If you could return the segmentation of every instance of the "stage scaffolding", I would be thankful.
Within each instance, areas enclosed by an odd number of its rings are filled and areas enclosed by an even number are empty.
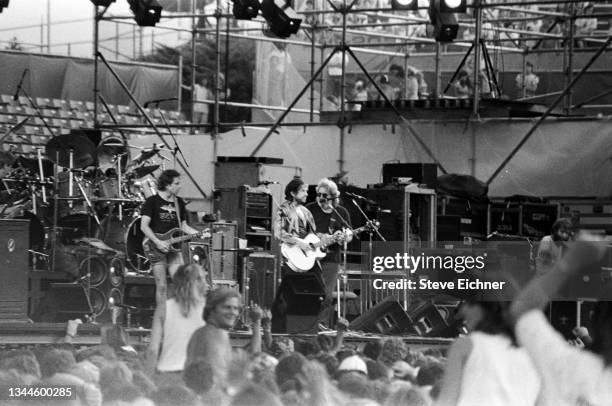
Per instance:
[[[356,55],[368,54],[403,58],[405,68],[408,64],[409,52],[376,49],[382,47],[404,47],[421,44],[433,44],[435,51],[421,55],[431,55],[434,68],[434,82],[431,98],[445,97],[441,91],[441,74],[440,63],[450,45],[455,49],[474,49],[472,118],[477,120],[480,100],[479,77],[481,58],[480,42],[490,52],[522,54],[522,71],[525,75],[527,56],[534,53],[563,52],[564,89],[545,96],[558,95],[553,105],[558,105],[562,100],[565,112],[571,114],[573,108],[583,106],[585,102],[575,106],[572,97],[572,86],[576,81],[574,61],[575,40],[598,47],[597,56],[606,51],[610,41],[607,34],[576,35],[575,20],[582,18],[612,18],[612,14],[607,12],[583,13],[583,6],[589,2],[573,0],[496,1],[474,0],[468,7],[468,18],[459,17],[459,26],[474,29],[474,40],[468,41],[458,39],[449,45],[437,43],[431,38],[367,31],[368,26],[382,27],[420,25],[428,23],[430,19],[411,15],[392,14],[390,8],[354,8],[358,0],[326,1],[331,9],[300,12],[303,17],[311,16],[314,24],[302,23],[301,29],[310,37],[310,41],[251,36],[249,32],[262,30],[258,28],[230,27],[230,21],[236,18],[229,12],[229,6],[225,12],[222,0],[217,0],[215,13],[207,14],[197,10],[193,1],[190,13],[164,14],[161,19],[191,19],[192,29],[175,28],[158,24],[154,29],[181,31],[191,33],[191,90],[194,94],[197,68],[196,62],[197,42],[200,35],[214,33],[215,45],[214,98],[205,102],[212,105],[212,124],[193,124],[189,126],[210,129],[215,145],[214,157],[216,158],[216,138],[222,128],[252,126],[271,127],[264,139],[251,155],[255,155],[276,128],[283,125],[282,121],[302,96],[309,90],[309,109],[300,111],[309,115],[309,121],[290,124],[302,126],[319,125],[314,117],[322,108],[322,102],[315,108],[315,81],[323,91],[323,81],[317,78],[324,68],[325,52],[332,47],[332,52],[342,52],[340,87],[340,118],[337,124],[340,131],[339,173],[344,169],[343,145],[345,141],[345,128],[351,124],[346,113],[347,76],[345,55],[349,51],[361,68],[363,68]],[[255,104],[221,101],[219,96],[227,90],[222,87],[220,77],[223,53],[227,54],[231,38],[239,38],[261,41],[299,45],[310,47],[310,81],[289,106],[264,106]],[[284,111],[274,124],[266,123],[242,123],[220,122],[220,104],[258,109],[279,109]],[[97,127],[113,129],[121,125],[101,125],[97,119],[99,91],[97,86],[99,57],[98,28],[100,21],[112,21],[123,24],[133,24],[131,16],[105,16],[106,9],[96,6],[95,15],[94,47],[95,69],[94,99],[96,116],[94,122]],[[549,32],[532,31],[503,27],[503,22],[525,22],[543,18],[554,19]],[[382,24],[349,24],[347,17],[350,13],[385,18],[393,22]],[[354,34],[379,39],[378,43],[352,44],[347,41],[347,34]],[[330,13],[340,14],[343,24],[326,24],[323,17]],[[197,28],[199,18],[215,18],[216,24],[211,28]],[[325,40],[324,32],[335,32],[340,34],[340,42],[331,44]],[[490,10],[511,12],[519,17],[491,18]],[[393,107],[400,121],[407,126],[413,136],[420,142],[419,136],[397,109]],[[549,40],[558,41],[562,47],[541,49],[541,42]],[[610,93],[607,91],[586,101],[591,103]],[[532,47],[520,46],[529,40],[538,42]],[[560,33],[550,33],[555,26],[559,26]],[[550,6],[538,10],[532,6]],[[222,49],[222,38],[225,38],[225,49]],[[482,33],[493,33],[493,38]],[[364,74],[371,80],[370,75],[364,70]],[[259,17],[253,21],[264,22]],[[542,119],[552,110],[552,106]],[[145,115],[145,109],[139,108]],[[437,163],[436,157],[430,156]],[[547,9],[556,6],[555,10]]]

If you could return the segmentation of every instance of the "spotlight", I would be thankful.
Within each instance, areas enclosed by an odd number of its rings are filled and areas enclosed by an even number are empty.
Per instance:
[[[2,9],[9,6],[9,1],[11,0],[0,0],[0,13],[4,10]]]
[[[155,26],[158,21],[159,23],[161,16],[162,6],[155,0],[128,0],[131,9],[134,14],[135,22],[140,26]]]
[[[236,19],[241,20],[250,20],[257,17],[260,6],[258,0],[232,0],[233,4],[232,12]]]
[[[467,0],[440,0],[440,12],[447,13],[465,13],[467,9]]]
[[[96,6],[107,7],[111,6],[109,5],[113,3],[117,0],[91,0],[91,2]]]
[[[417,10],[418,8],[418,0],[392,0],[391,5],[393,10]]]
[[[457,1],[455,0],[432,0],[430,3],[429,13],[431,22],[434,27],[434,38],[439,42],[452,42],[457,37],[459,25],[456,16],[451,12],[442,12],[441,3],[448,1]]]
[[[262,14],[267,21],[271,32],[277,36],[283,38],[287,38],[292,34],[296,34],[300,27],[302,20],[290,6],[289,2],[285,0],[263,0],[261,7]]]

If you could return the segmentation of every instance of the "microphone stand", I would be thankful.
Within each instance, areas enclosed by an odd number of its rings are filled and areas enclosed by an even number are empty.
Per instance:
[[[182,157],[186,167],[189,167],[188,163],[184,155],[177,142],[177,140],[172,131],[166,119],[162,112],[159,108],[159,104],[160,103],[156,102],[156,107],[164,125],[168,131],[174,143],[174,149],[173,154],[176,161],[177,159],[177,151]]]
[[[357,203],[354,198],[350,200],[366,220],[366,223],[371,227],[368,231],[369,238],[368,243],[368,268],[372,262],[373,242],[373,234],[372,229],[384,243],[386,240],[379,231],[379,228],[374,221],[372,221]],[[366,304],[368,308],[371,303],[371,290],[368,284],[366,282]],[[362,309],[367,310],[368,309]]]
[[[29,104],[35,109],[37,115],[41,120],[51,136],[54,137],[55,135],[48,124],[41,112],[40,109],[23,87],[24,86],[19,86],[16,95],[18,96],[20,92],[22,92],[28,100]]]
[[[337,274],[336,287],[338,294],[336,306],[336,310],[339,317],[346,319],[347,296],[348,286],[348,275],[346,274],[347,266],[347,245],[348,243],[345,237],[342,247],[342,264]],[[352,230],[352,226],[339,213],[332,202],[331,206],[334,213],[338,216],[345,226]],[[342,287],[343,297],[341,298],[341,280],[342,282]],[[345,300],[342,304],[342,298]]]

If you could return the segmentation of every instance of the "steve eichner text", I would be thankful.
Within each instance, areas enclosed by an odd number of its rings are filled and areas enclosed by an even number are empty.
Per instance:
[[[386,270],[409,270],[411,274],[420,269],[426,270],[429,269],[442,269],[453,270],[457,273],[461,273],[467,270],[484,270],[486,254],[476,256],[426,255],[422,253],[419,255],[410,255],[407,253],[396,253],[395,256],[375,256],[372,260],[372,269],[374,273],[380,273]]]

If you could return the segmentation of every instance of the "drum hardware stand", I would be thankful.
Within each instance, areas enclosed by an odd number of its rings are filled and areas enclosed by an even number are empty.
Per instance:
[[[42,160],[42,152],[41,148],[37,148],[37,157],[39,172],[39,178],[40,182],[44,182],[44,174]],[[48,203],[47,200],[46,188],[43,184],[42,189],[42,193],[43,203],[46,204]],[[34,211],[35,209],[34,213],[36,214],[36,210],[35,208],[36,206],[33,202]]]

